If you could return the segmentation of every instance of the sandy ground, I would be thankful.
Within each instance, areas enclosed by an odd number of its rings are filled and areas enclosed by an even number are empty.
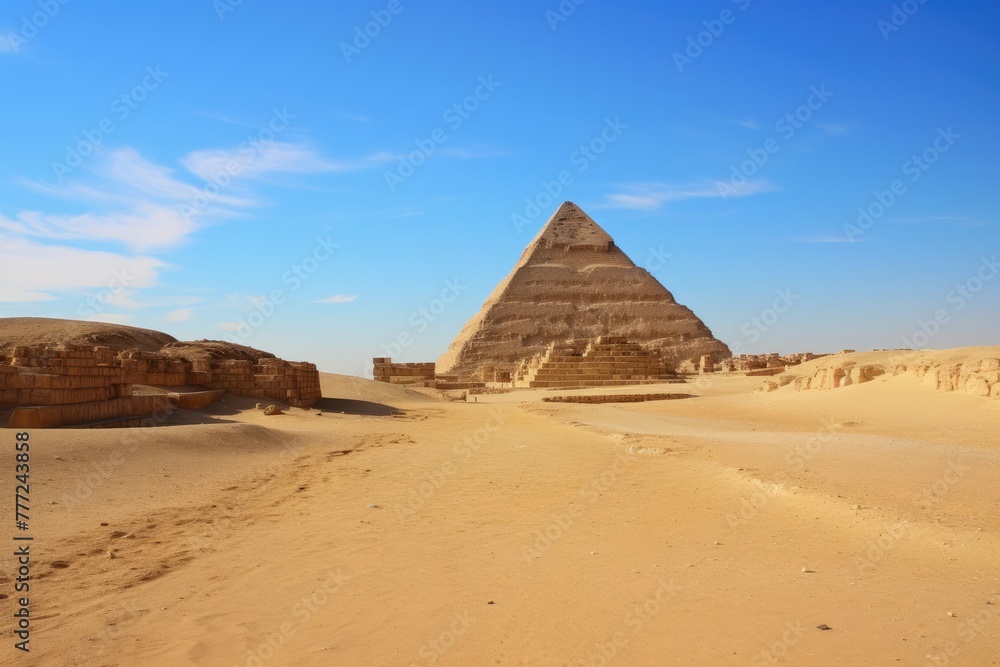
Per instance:
[[[457,665],[1000,665],[1000,402],[928,390],[902,376],[832,391],[753,393],[761,380],[720,377],[694,385],[647,387],[650,392],[691,391],[700,397],[683,401],[590,405],[540,403],[545,391],[483,396],[475,403],[447,402],[386,385],[328,375],[324,387],[322,408],[265,418],[249,401],[227,397],[206,416],[180,412],[164,428],[108,431],[57,430],[32,432],[32,632],[30,657],[0,646],[0,664],[68,666]],[[0,610],[10,626],[14,565],[9,555],[2,561]],[[12,452],[4,456],[10,494],[14,495]],[[14,525],[9,501],[0,514],[5,526]]]

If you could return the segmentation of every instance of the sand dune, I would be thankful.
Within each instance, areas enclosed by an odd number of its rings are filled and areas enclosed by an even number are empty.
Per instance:
[[[225,397],[206,415],[176,413],[163,428],[119,431],[36,431],[34,502],[37,514],[34,665],[653,665],[676,664],[765,665],[1000,665],[1000,507],[996,492],[1000,476],[997,402],[960,393],[935,393],[904,374],[832,391],[754,393],[760,379],[715,376],[686,387],[701,397],[684,401],[594,405],[540,403],[543,392],[485,395],[475,403],[456,403],[356,378],[325,375],[323,405],[268,418],[247,399]],[[669,393],[678,384],[641,389]]]

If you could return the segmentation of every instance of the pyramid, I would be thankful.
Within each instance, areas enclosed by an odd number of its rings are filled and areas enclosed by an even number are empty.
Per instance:
[[[688,308],[677,303],[671,293],[646,270],[636,265],[614,242],[613,238],[574,203],[564,202],[522,254],[512,271],[495,289],[475,316],[466,324],[437,363],[437,374],[456,376],[466,381],[492,381],[495,372],[513,372],[518,365],[544,353],[550,345],[609,336],[623,337],[661,355],[668,362],[676,364],[689,360],[696,363],[701,355],[710,354],[716,359],[732,357],[728,346],[713,337],[711,330]]]

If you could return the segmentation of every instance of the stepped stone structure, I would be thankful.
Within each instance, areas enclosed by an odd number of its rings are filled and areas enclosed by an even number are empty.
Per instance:
[[[436,364],[432,362],[426,363],[393,363],[391,358],[373,358],[373,380],[381,382],[395,384],[421,384],[429,386],[434,383],[436,375],[435,370]]]
[[[605,336],[589,343],[581,341],[564,344],[552,344],[544,355],[522,365],[516,373],[515,386],[535,388],[573,388],[630,385],[681,381],[666,362],[657,353],[646,350],[637,344],[628,342],[624,337]]]
[[[691,310],[677,303],[670,292],[615,245],[613,238],[576,205],[568,201],[561,206],[526,249],[510,274],[500,283],[475,316],[466,324],[436,365],[439,375],[454,376],[464,381],[494,381],[495,377],[516,373],[519,367],[546,353],[551,345],[610,336],[624,337],[673,365],[685,361],[697,363],[704,354],[719,360],[731,357],[730,351]]]
[[[11,347],[8,356],[0,357],[0,407],[14,408],[7,425],[13,428],[41,428],[95,422],[103,422],[148,416],[170,404],[180,408],[195,409],[205,407],[227,391],[240,396],[270,398],[300,407],[308,407],[320,398],[319,376],[315,365],[266,357],[254,359],[234,358],[212,358],[212,342],[198,344],[173,343],[158,352],[135,349],[121,350],[106,346],[62,344],[45,344]],[[137,395],[134,391],[134,385],[147,385],[162,388],[201,386],[205,391]]]

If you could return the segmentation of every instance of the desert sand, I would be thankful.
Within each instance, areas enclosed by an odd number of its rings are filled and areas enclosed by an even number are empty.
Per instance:
[[[696,393],[697,399],[597,405],[542,403],[542,397],[576,393],[615,393],[615,389],[513,392],[450,402],[431,390],[414,390],[336,375],[322,375],[324,398],[312,408],[266,417],[253,399],[228,396],[204,412],[178,411],[160,428],[33,431],[33,636],[29,664],[61,666],[448,665],[997,665],[1000,656],[1000,402],[962,392],[940,392],[905,374],[829,390],[759,392],[761,378],[708,376],[687,385],[652,385],[627,392]],[[12,572],[4,572],[2,593],[9,594]],[[10,503],[4,503],[3,521],[11,526]]]

